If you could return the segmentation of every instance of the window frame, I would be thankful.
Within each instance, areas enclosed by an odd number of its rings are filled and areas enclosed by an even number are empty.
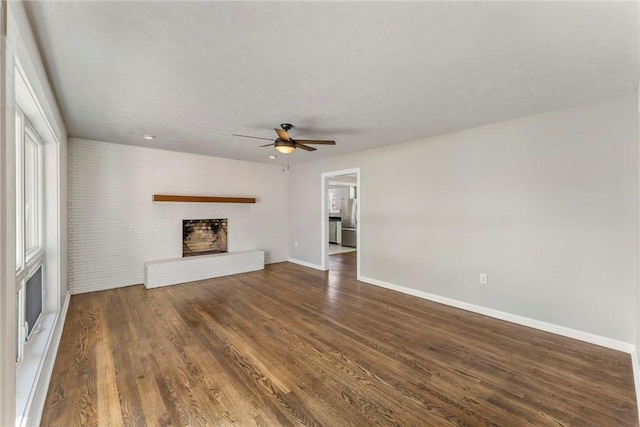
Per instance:
[[[25,253],[25,265],[27,266],[33,262],[36,258],[43,257],[44,253],[44,158],[44,150],[42,141],[28,120],[23,116],[24,127],[23,150],[27,142],[27,136],[33,142],[36,149],[35,170],[35,189],[36,193],[34,198],[35,204],[34,212],[37,218],[34,223],[36,246],[32,248],[27,248],[26,243],[27,226],[26,221],[26,210],[24,207],[26,203],[24,192],[22,198],[24,214],[23,244]],[[24,173],[24,163],[26,160],[23,152],[23,188],[26,184],[26,179]]]
[[[16,331],[18,348],[16,352],[16,362],[18,370],[28,350],[30,338],[40,331],[41,323],[45,309],[46,292],[45,279],[46,268],[45,263],[45,246],[44,242],[45,230],[44,191],[44,143],[20,108],[16,104],[16,260],[16,297],[19,301],[15,304],[18,309]],[[27,234],[26,225],[26,188],[25,147],[26,143],[33,143],[35,147],[34,178],[35,182],[34,211],[35,217],[34,226],[36,246],[28,249],[26,239]],[[29,334],[26,323],[26,283],[35,273],[42,267],[42,278],[41,289],[42,301],[40,313]]]

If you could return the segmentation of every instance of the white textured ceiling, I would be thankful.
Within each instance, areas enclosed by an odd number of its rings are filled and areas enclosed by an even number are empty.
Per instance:
[[[633,92],[639,80],[638,2],[414,2],[408,3],[388,2],[194,2],[30,1],[25,4],[70,136],[261,162],[283,162],[268,159],[274,148],[258,148],[264,141],[232,137],[236,133],[276,138],[272,129],[285,121],[297,126],[290,135],[301,138],[336,139],[338,146],[320,146],[316,152],[296,151],[289,160],[294,163],[338,155],[478,126]],[[158,135],[156,141],[144,141],[142,134]]]

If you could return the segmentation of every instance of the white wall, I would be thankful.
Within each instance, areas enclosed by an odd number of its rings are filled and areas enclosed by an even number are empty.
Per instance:
[[[640,268],[639,270],[637,300],[638,313],[637,311],[637,334],[636,347],[634,352],[632,352],[632,361],[634,374],[636,397],[638,408],[638,414],[640,414],[640,366],[638,358],[638,349],[640,346]],[[637,104],[636,115],[637,127],[638,131],[636,136],[637,138],[636,143],[639,148],[640,146],[640,89],[636,94],[636,100]],[[637,176],[638,180],[639,202],[639,209],[640,209],[640,147],[638,151],[639,156],[638,158],[639,170]],[[638,223],[638,241],[639,247],[638,251],[639,265],[640,263],[640,210],[639,210]],[[640,88],[640,83],[638,87]]]
[[[636,342],[638,242],[638,176],[637,97],[630,96],[538,115],[337,158],[302,164],[291,169],[290,212],[290,258],[320,265],[320,174],[360,166],[361,248],[361,276],[629,343]],[[480,272],[490,275],[487,286],[477,283]]]
[[[100,142],[70,139],[69,145],[69,283],[72,294],[143,283],[144,261],[182,257],[182,220],[196,218],[228,218],[229,239],[228,250],[260,249],[265,251],[265,262],[270,263],[288,260],[288,172],[277,166]],[[178,203],[152,202],[152,194],[171,194],[251,197],[257,198],[256,204],[199,203]]]

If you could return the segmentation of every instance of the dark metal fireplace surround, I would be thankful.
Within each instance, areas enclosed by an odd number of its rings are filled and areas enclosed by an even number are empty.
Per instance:
[[[193,219],[183,220],[183,257],[227,252],[227,237],[228,233],[227,218],[223,219]]]

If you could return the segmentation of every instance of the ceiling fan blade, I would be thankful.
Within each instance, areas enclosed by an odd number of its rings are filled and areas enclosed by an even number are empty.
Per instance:
[[[258,139],[269,140],[273,140],[273,138],[268,138],[252,136],[237,134],[232,134],[232,136],[242,137],[249,138]]]
[[[296,148],[300,148],[307,151],[314,151],[317,149],[303,144],[302,144],[298,141],[296,141]]]
[[[281,129],[274,129],[280,139],[286,141],[290,141],[290,138],[285,130]]]
[[[264,147],[273,146],[276,144],[274,143],[270,143],[272,144],[268,144],[259,146],[260,147]]]
[[[329,145],[336,145],[336,141],[322,140],[303,140],[297,139],[296,142],[306,144],[310,144]]]

